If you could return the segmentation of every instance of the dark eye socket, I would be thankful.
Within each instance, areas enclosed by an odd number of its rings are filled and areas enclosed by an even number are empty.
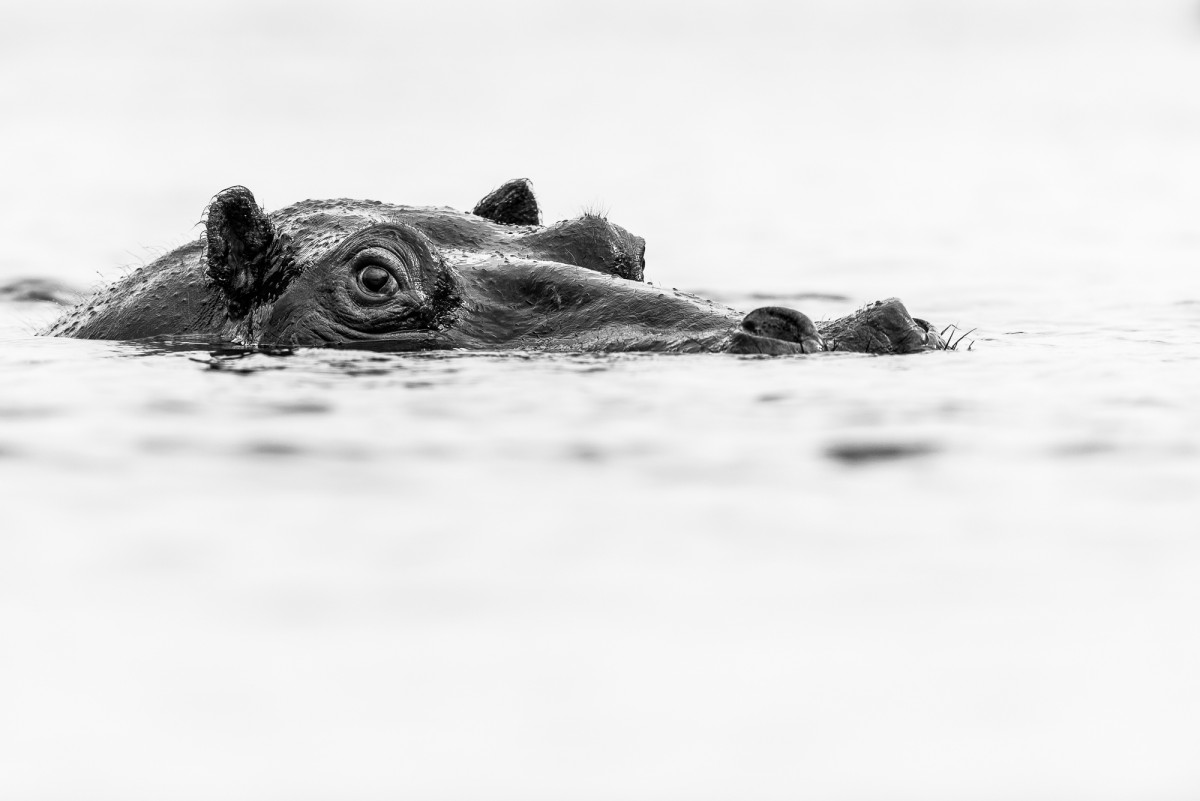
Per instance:
[[[391,294],[397,288],[395,280],[391,272],[385,268],[377,265],[367,265],[359,270],[357,278],[360,285],[367,293],[378,295]]]

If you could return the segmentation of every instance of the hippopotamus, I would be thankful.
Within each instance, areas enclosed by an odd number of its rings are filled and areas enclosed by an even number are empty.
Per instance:
[[[946,347],[930,323],[912,317],[898,299],[875,302],[845,318],[816,324],[799,310],[769,305],[744,313],[686,293],[644,283],[645,240],[595,213],[545,226],[530,181],[517,178],[486,195],[471,212],[349,199],[306,200],[268,214],[246,187],[235,186],[215,194],[205,211],[203,235],[124,277],[76,305],[43,333],[54,336],[115,340],[167,340],[235,344],[248,347],[349,347],[391,351],[474,350],[725,352],[739,354],[809,354],[827,351],[909,353]]]

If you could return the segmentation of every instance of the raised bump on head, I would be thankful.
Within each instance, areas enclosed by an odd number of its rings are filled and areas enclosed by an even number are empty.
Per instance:
[[[501,224],[522,225],[540,225],[541,221],[540,211],[529,179],[519,178],[507,182],[484,197],[473,209],[474,214]]]

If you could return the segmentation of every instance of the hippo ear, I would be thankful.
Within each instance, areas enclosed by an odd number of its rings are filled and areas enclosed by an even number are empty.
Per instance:
[[[246,316],[253,306],[272,300],[280,295],[297,272],[287,251],[284,238],[277,231],[250,191],[244,187],[236,186],[224,190],[215,196],[208,207],[205,220],[207,274],[225,298],[230,319],[238,320]]]
[[[483,198],[474,208],[473,213],[498,223],[520,225],[539,225],[541,220],[538,206],[530,180],[521,178],[509,181]]]

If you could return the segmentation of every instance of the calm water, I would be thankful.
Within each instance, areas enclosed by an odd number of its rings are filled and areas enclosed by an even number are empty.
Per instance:
[[[684,20],[664,5],[581,20],[544,6],[446,11],[349,5],[344,18],[255,4],[243,15],[116,6],[109,17],[15,9],[2,11],[5,129],[6,221],[0,280],[34,274],[87,284],[188,239],[209,195],[244,182],[271,208],[305,197],[346,195],[465,207],[504,178],[530,174],[553,221],[596,202],[649,242],[647,277],[747,308],[776,302],[829,318],[874,298],[899,295],[919,317],[972,330],[973,349],[898,358],[348,353],[230,356],[31,336],[58,312],[49,304],[0,304],[0,797],[15,799],[511,798],[1188,799],[1200,793],[1200,346],[1200,94],[1200,13],[1183,3],[924,2],[699,8]],[[495,63],[537,78],[540,113],[498,78]],[[412,35],[473,16],[482,20],[440,37]]]

